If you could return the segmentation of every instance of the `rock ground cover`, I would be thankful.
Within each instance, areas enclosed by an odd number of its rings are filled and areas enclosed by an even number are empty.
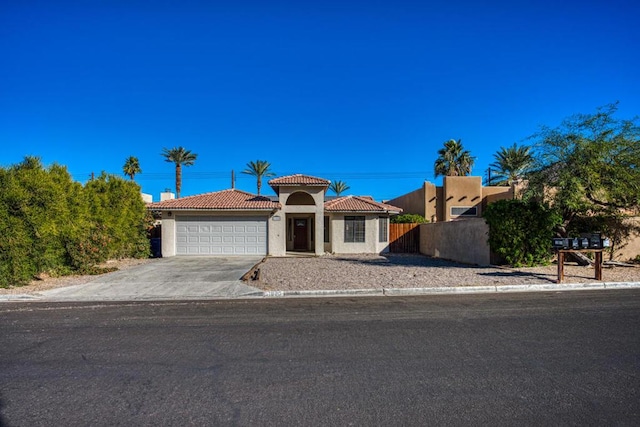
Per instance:
[[[528,268],[484,267],[461,264],[420,255],[390,254],[385,256],[373,255],[328,255],[320,257],[301,257],[267,258],[260,266],[259,280],[250,284],[264,290],[316,290],[402,288],[427,287],[519,285],[556,283],[557,275],[557,265]],[[640,282],[640,267],[617,267],[603,269],[603,282]],[[565,283],[595,283],[593,267],[581,267],[574,264],[565,264]]]

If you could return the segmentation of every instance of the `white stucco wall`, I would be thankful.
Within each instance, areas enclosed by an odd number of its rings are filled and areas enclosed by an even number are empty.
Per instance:
[[[162,234],[161,243],[162,257],[168,257],[175,256],[176,252],[176,246],[175,217],[168,215],[168,212],[162,212],[162,222],[161,226]]]
[[[278,211],[269,218],[268,223],[268,255],[275,256],[282,256],[286,255],[286,225],[287,223],[286,216],[282,211]]]
[[[331,241],[329,246],[332,253],[341,254],[376,253],[382,252],[385,247],[388,247],[388,242],[378,242],[379,238],[378,219],[378,214],[338,213],[330,215],[331,229],[330,235]],[[344,220],[345,216],[365,216],[365,242],[344,242]]]

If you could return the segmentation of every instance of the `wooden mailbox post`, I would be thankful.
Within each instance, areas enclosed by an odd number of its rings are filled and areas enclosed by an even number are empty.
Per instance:
[[[595,279],[601,282],[602,278],[602,257],[603,249],[557,249],[557,283],[561,283],[564,279],[564,256],[566,253],[577,252],[590,252],[595,253]]]

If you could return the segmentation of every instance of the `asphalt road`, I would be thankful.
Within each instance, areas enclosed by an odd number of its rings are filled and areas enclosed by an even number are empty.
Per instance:
[[[0,305],[0,424],[9,426],[98,425],[505,425],[640,425],[640,294],[639,290],[524,294],[414,297],[408,298],[308,299],[109,304],[53,303],[7,303]]]

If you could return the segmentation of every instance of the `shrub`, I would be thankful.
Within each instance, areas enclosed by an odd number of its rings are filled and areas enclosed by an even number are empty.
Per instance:
[[[403,215],[399,215],[391,217],[390,220],[391,223],[424,223],[428,222],[424,217],[418,214],[401,214]]]
[[[26,157],[22,163],[6,168],[0,168],[0,287],[25,284],[42,272],[58,275],[74,272],[88,273],[101,272],[96,265],[110,258],[135,257],[141,258],[150,256],[150,246],[147,237],[147,212],[137,184],[115,176],[104,174],[83,186],[73,180],[65,167],[56,164],[45,169],[38,158]]]
[[[505,259],[508,264],[515,266],[531,266],[548,263],[551,257],[551,242],[554,235],[554,228],[560,224],[561,216],[554,210],[546,206],[533,201],[525,202],[518,200],[500,200],[488,205],[483,215],[489,227],[489,243],[492,251]]]

